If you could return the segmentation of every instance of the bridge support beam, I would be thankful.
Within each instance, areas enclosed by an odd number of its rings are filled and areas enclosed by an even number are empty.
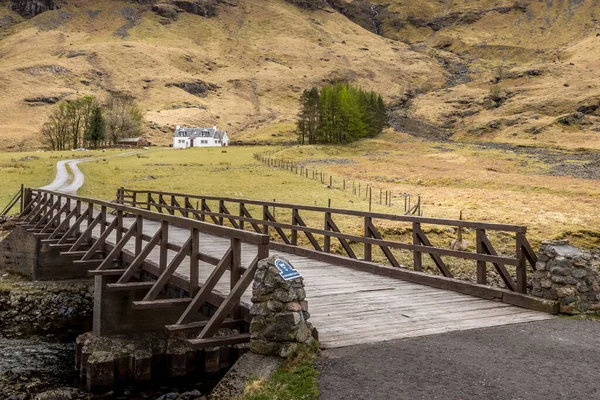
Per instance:
[[[107,284],[116,283],[120,276],[95,275],[94,280],[94,307],[93,332],[98,335],[105,336],[119,334],[132,334],[153,331],[165,331],[165,325],[174,324],[185,310],[187,304],[173,304],[166,308],[161,309],[157,317],[157,309],[134,309],[132,304],[137,301],[141,301],[149,289],[132,287],[131,290],[108,290]]]

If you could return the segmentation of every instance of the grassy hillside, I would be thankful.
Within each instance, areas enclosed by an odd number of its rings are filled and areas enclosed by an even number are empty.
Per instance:
[[[165,21],[148,6],[142,6],[123,1],[93,1],[74,0],[64,4],[60,10],[49,11],[27,20],[0,6],[0,18],[9,15],[14,24],[0,29],[0,130],[2,148],[15,149],[38,146],[37,131],[54,105],[34,101],[41,97],[55,97],[66,100],[89,94],[103,96],[108,91],[121,91],[135,96],[142,104],[151,137],[158,143],[168,143],[175,125],[218,125],[234,135],[245,130],[252,139],[252,128],[268,126],[275,136],[290,133],[297,108],[297,99],[302,89],[328,81],[347,79],[363,87],[380,91],[390,100],[410,89],[431,81],[441,87],[444,77],[441,67],[425,55],[410,50],[408,45],[394,42],[366,31],[338,13],[325,11],[307,13],[281,0],[229,2],[218,7],[218,16],[207,18],[185,12],[167,26],[160,23]],[[172,84],[204,82],[198,95],[191,94]]]

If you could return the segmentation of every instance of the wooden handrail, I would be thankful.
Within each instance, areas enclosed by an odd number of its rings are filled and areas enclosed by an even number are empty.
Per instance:
[[[478,222],[440,218],[423,217],[406,215],[400,215],[335,208],[266,201],[224,197],[196,195],[170,192],[164,192],[149,190],[142,190],[124,189],[128,192],[140,194],[144,194],[185,197],[191,199],[210,201],[219,201],[281,208],[292,209],[303,211],[328,212],[334,214],[362,217],[368,216],[374,219],[379,219],[400,222],[417,222],[423,224],[430,224],[477,229],[496,230],[501,231],[526,233],[528,227],[518,225]],[[147,205],[149,203],[138,202],[138,206]]]
[[[364,247],[363,260],[372,261],[372,246],[378,246],[393,267],[401,267],[390,249],[407,250],[413,252],[414,271],[422,271],[422,254],[429,255],[442,275],[450,278],[454,276],[441,257],[443,256],[477,261],[477,283],[486,284],[486,263],[491,263],[495,268],[508,289],[525,293],[526,289],[526,262],[535,270],[535,257],[525,237],[526,227],[524,226],[421,217],[417,216],[396,215],[312,206],[307,206],[265,201],[153,191],[134,190],[126,189],[127,193],[136,193],[149,201],[136,203],[138,207],[149,209],[153,207],[157,210],[172,215],[180,212],[182,216],[199,219],[205,221],[207,217],[217,225],[222,226],[226,220],[234,227],[243,230],[245,222],[257,232],[268,233],[269,228],[273,228],[284,244],[298,246],[298,232],[305,234],[313,248],[321,252],[331,253],[330,237],[339,240],[348,257],[358,259],[349,243],[361,243]],[[429,240],[421,228],[422,224],[431,224],[475,228],[478,234],[476,252],[472,252],[435,247]],[[413,243],[407,243],[384,239],[375,226],[373,220],[383,220],[412,223]],[[517,257],[509,257],[498,255],[484,233],[493,230],[515,233],[518,238],[516,247],[522,247],[522,251],[517,251]],[[350,234],[340,232],[331,215],[345,215],[364,219],[364,231],[362,235]],[[324,214],[324,225],[322,229],[306,226],[300,215],[299,211],[320,212]],[[288,209],[291,213],[291,223],[278,221],[272,209]],[[257,218],[253,217],[245,206],[254,205],[262,208],[262,215]],[[239,215],[229,212],[226,202],[239,204]],[[517,267],[516,282],[505,266]],[[218,202],[218,212],[212,211],[207,202]],[[192,199],[200,200],[201,207],[192,207]],[[127,204],[131,201],[125,197],[118,200]],[[323,236],[323,243],[316,240],[315,235]],[[183,199],[182,203],[176,201],[178,197]],[[292,231],[290,237],[284,230]],[[163,198],[170,198],[170,203]]]
[[[162,214],[158,212],[149,211],[145,209],[137,208],[117,203],[55,192],[41,189],[32,189],[32,193],[38,192],[44,194],[59,196],[64,198],[93,204],[95,206],[106,207],[122,213],[137,215],[150,220],[165,222],[175,226],[186,228],[194,228],[203,233],[223,237],[236,238],[251,244],[267,244],[269,240],[268,235],[244,231],[237,229],[207,223],[200,221],[170,215]],[[146,203],[136,203],[139,205]]]

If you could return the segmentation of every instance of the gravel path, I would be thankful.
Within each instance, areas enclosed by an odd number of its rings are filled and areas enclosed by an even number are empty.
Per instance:
[[[84,184],[85,180],[84,175],[79,168],[77,164],[84,162],[94,161],[101,158],[103,159],[133,155],[141,153],[138,151],[132,151],[116,155],[74,160],[63,160],[56,162],[57,169],[55,178],[51,184],[41,187],[40,189],[55,191],[68,194],[77,194],[78,189]],[[72,173],[65,167],[68,165]]]
[[[372,400],[413,399],[476,400],[483,399],[506,400],[600,399],[600,380],[597,373],[600,360],[600,322],[587,320],[579,321],[559,318],[551,320],[493,328],[455,332],[439,335],[392,341],[378,344],[343,348],[326,351],[320,363],[321,375],[319,382],[322,400],[343,399],[367,399]]]
[[[77,166],[83,160],[62,160],[57,163],[57,170],[55,178],[52,183],[39,189],[42,189],[61,192],[71,194],[76,194],[78,189],[84,184],[84,176]],[[66,167],[68,164],[73,174],[69,173]],[[71,179],[71,183],[67,183],[70,181]]]

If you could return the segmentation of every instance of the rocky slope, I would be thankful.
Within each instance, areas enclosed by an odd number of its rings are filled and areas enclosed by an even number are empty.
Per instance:
[[[0,7],[0,20],[13,21],[0,29],[0,89],[4,94],[0,99],[0,134],[4,138],[0,146],[15,149],[38,146],[37,132],[48,114],[56,104],[25,99],[72,99],[89,93],[102,97],[109,91],[125,92],[137,98],[144,110],[149,133],[155,142],[168,143],[175,125],[218,125],[236,136],[241,132],[254,132],[256,127],[265,127],[277,133],[291,133],[298,106],[298,97],[305,88],[337,80],[350,80],[356,84],[382,92],[390,100],[428,81],[443,83],[446,75],[441,67],[426,55],[411,50],[408,45],[372,34],[331,9],[312,12],[302,10],[282,0],[249,1],[245,0],[194,1],[170,0],[148,4],[111,0],[95,2],[75,0],[58,3],[59,9],[47,11],[32,18],[22,16],[7,7]]]
[[[381,92],[394,110],[391,121],[396,128],[435,137],[577,147],[600,147],[596,139],[600,128],[600,67],[600,30],[597,15],[600,6],[597,0],[577,0],[537,2],[526,0],[437,1],[431,0],[268,0],[257,2],[246,0],[140,0],[133,2],[106,0],[97,2],[49,0],[9,0],[0,7],[0,89],[5,95],[0,98],[0,132],[3,148],[17,149],[38,146],[37,132],[57,100],[92,94],[102,97],[109,91],[125,92],[136,97],[145,109],[149,135],[158,143],[167,143],[174,125],[220,125],[239,139],[291,137],[299,93],[306,87],[343,79]]]

